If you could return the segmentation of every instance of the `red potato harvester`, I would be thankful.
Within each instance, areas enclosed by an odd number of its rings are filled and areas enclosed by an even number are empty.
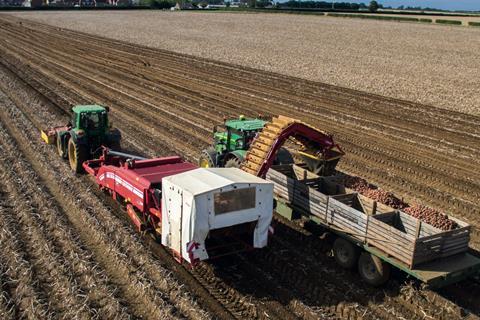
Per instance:
[[[193,264],[198,261],[220,256],[252,248],[260,248],[266,246],[272,217],[273,205],[273,184],[235,168],[200,168],[175,156],[151,159],[147,159],[103,148],[102,155],[97,159],[84,161],[83,167],[87,173],[93,176],[101,189],[109,192],[114,199],[125,203],[129,217],[140,231],[150,230],[158,234],[162,234],[162,244],[170,248],[176,258]]]

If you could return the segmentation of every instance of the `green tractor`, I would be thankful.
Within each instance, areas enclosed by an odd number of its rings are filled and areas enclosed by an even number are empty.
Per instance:
[[[72,108],[73,116],[72,121],[65,126],[55,127],[41,132],[42,138],[47,144],[56,144],[58,153],[63,159],[68,159],[71,167],[77,174],[83,171],[82,165],[84,161],[92,159],[102,145],[115,150],[120,150],[120,145],[121,135],[118,129],[111,128],[108,117],[109,108],[98,105],[78,105]]]
[[[204,168],[213,167],[239,167],[244,160],[247,152],[254,139],[259,133],[267,122],[261,119],[248,119],[241,115],[239,118],[225,121],[223,125],[215,125],[213,131],[214,141],[214,145],[202,151],[199,161],[199,166]],[[275,164],[284,164],[293,163],[293,158],[286,149],[281,148],[277,153]]]

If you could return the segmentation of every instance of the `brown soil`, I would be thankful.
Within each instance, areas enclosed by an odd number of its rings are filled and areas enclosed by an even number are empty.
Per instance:
[[[350,19],[313,15],[193,11],[170,12],[158,10],[112,11],[63,11],[17,12],[9,14],[54,26],[63,29],[69,29],[137,44],[244,66],[382,95],[421,103],[451,110],[480,115],[480,82],[477,71],[480,66],[478,51],[479,29],[453,26],[358,19]]]
[[[391,317],[453,319],[461,318],[465,314],[464,306],[476,312],[474,302],[462,301],[463,294],[446,290],[447,299],[434,292],[405,284],[401,278],[380,291],[365,286],[354,273],[339,270],[328,255],[330,246],[302,228],[282,220],[277,227],[277,236],[266,250],[206,264],[192,271],[177,265],[163,248],[137,235],[128,227],[121,209],[99,193],[88,177],[76,177],[56,155],[53,149],[39,142],[38,129],[54,123],[63,123],[72,105],[80,103],[99,103],[111,106],[114,124],[122,130],[126,148],[148,155],[180,154],[193,161],[210,141],[212,124],[226,116],[287,114],[332,132],[348,154],[340,167],[345,172],[364,177],[385,189],[451,213],[474,224],[473,244],[480,243],[478,232],[479,163],[477,142],[480,121],[477,117],[414,104],[251,69],[204,60],[67,31],[60,32],[48,26],[2,17],[0,24],[1,57],[0,88],[4,93],[0,115],[0,135],[2,150],[1,172],[8,184],[2,185],[2,200],[11,197],[18,201],[26,190],[32,200],[20,207],[25,216],[52,208],[32,225],[12,220],[11,208],[0,206],[7,213],[2,216],[6,239],[12,239],[9,256],[18,256],[20,274],[12,268],[17,261],[7,259],[0,267],[6,271],[0,279],[7,298],[0,305],[0,311],[14,317],[19,313],[33,313],[32,318],[41,318],[53,312],[82,312],[86,316],[102,312],[107,317],[183,318],[200,319],[216,316],[223,319],[239,318],[313,319],[335,317],[346,319]],[[30,300],[25,304],[23,291],[16,290],[5,277],[21,284]],[[54,275],[42,271],[46,262],[56,266]],[[85,268],[76,267],[76,256],[84,260]],[[89,286],[88,273],[92,268],[94,289]],[[73,256],[63,253],[71,246],[78,253]],[[69,272],[76,272],[82,280],[72,281]],[[470,294],[479,293],[480,288],[474,285]],[[42,259],[42,251],[49,259]],[[65,305],[58,302],[60,296]]]

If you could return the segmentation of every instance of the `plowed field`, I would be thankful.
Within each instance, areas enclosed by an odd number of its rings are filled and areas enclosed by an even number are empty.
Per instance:
[[[478,53],[479,28],[461,28],[442,25],[348,19],[324,16],[258,13],[252,14],[187,11],[176,12],[154,11],[118,11],[84,11],[16,12],[16,16],[59,27],[137,44],[215,60],[330,84],[472,114],[480,115],[480,81],[478,75],[480,60]]]
[[[468,115],[252,69],[139,46],[53,27],[3,15],[0,19],[0,275],[0,318],[81,318],[210,319],[317,319],[330,318],[353,319],[403,318],[410,319],[460,319],[467,314],[473,318],[480,313],[478,280],[470,280],[434,293],[399,275],[382,290],[366,287],[354,273],[339,270],[330,255],[330,243],[316,237],[296,224],[278,219],[275,236],[267,249],[205,264],[194,270],[178,265],[163,248],[149,239],[137,235],[126,220],[122,208],[99,192],[88,177],[74,175],[53,150],[39,140],[38,129],[67,121],[70,106],[82,103],[97,103],[110,106],[115,126],[121,129],[125,148],[148,156],[178,154],[195,161],[203,148],[210,143],[212,125],[227,117],[283,114],[300,119],[333,133],[348,154],[339,166],[342,171],[362,177],[413,202],[417,201],[445,211],[474,225],[472,246],[480,248],[480,205],[479,117]]]

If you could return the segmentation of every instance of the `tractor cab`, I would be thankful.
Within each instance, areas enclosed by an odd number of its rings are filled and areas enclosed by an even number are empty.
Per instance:
[[[73,114],[72,128],[78,132],[83,131],[84,134],[90,137],[103,136],[108,129],[108,108],[96,105],[87,105],[85,106],[76,106],[72,108]]]
[[[225,121],[223,125],[216,125],[213,130],[214,142],[214,146],[204,151],[200,160],[199,163],[201,167],[239,167],[241,162],[243,161],[246,153],[254,139],[263,128],[266,122],[266,121],[259,119],[249,119],[241,115],[239,118]]]
[[[239,119],[225,121],[224,125],[214,127],[214,135],[216,150],[220,153],[238,150],[247,150],[258,132],[262,130],[265,123],[265,121],[258,119],[247,119],[243,116],[240,116]]]
[[[41,132],[42,139],[49,144],[56,144],[58,153],[63,159],[68,159],[72,170],[78,173],[83,171],[82,163],[87,160],[92,159],[99,151],[104,146],[115,150],[119,150],[121,137],[120,131],[111,127],[108,117],[109,108],[98,105],[77,105],[72,108],[72,120],[65,126],[50,128]]]

